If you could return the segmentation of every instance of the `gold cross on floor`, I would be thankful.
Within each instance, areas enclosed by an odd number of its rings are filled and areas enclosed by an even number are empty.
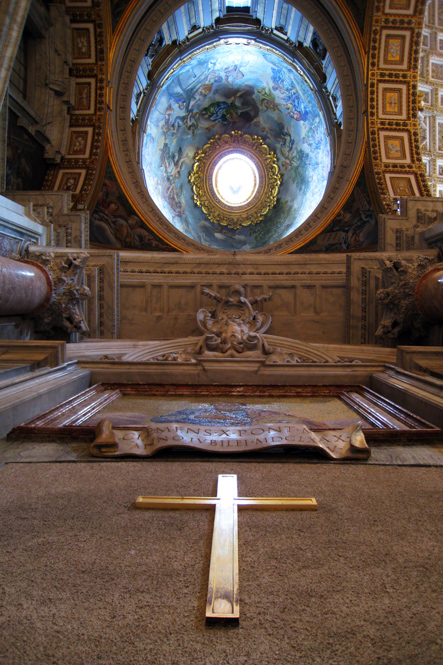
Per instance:
[[[215,506],[215,513],[206,612],[206,622],[228,621],[239,622],[239,594],[238,547],[237,508],[272,510],[317,510],[317,501],[313,498],[242,498],[237,496],[237,475],[218,475],[217,497],[151,497],[141,496],[136,499],[135,507],[145,509],[206,509]]]

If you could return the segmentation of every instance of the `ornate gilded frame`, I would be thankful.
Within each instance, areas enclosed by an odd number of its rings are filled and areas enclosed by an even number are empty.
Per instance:
[[[240,131],[232,131],[228,134],[216,135],[209,140],[202,149],[197,151],[194,157],[194,165],[188,177],[193,188],[195,203],[201,208],[211,222],[236,229],[260,222],[268,211],[275,205],[279,188],[282,178],[278,168],[276,155],[265,143],[261,138],[255,135],[244,134]],[[233,152],[244,155],[255,164],[258,177],[257,187],[251,199],[244,204],[234,208],[225,204],[218,195],[213,184],[213,173],[222,159]]]

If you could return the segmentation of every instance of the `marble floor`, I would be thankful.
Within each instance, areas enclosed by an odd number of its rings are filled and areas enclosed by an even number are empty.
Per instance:
[[[156,457],[136,460],[143,463],[193,461],[218,462],[222,460],[241,462],[308,463],[339,464],[365,464],[395,466],[399,465],[414,466],[443,466],[443,447],[426,445],[394,446],[380,446],[372,446],[371,457],[366,461],[343,461],[339,462],[327,459],[318,455],[297,452],[291,453],[262,453],[254,455],[230,456],[203,455],[198,452],[164,451]],[[89,454],[89,443],[54,443],[0,440],[0,464],[40,462],[75,462],[112,463],[129,461],[134,463],[134,457],[114,459],[96,458]]]

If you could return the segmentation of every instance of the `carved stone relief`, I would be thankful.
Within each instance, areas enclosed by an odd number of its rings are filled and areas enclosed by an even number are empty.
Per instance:
[[[440,227],[443,221],[443,198],[424,198],[411,197],[399,199],[399,208],[396,214],[386,215],[379,215],[379,251],[407,251],[434,246],[443,240],[443,234]]]
[[[89,215],[88,211],[71,212],[71,192],[65,192],[26,191],[28,192],[5,192],[6,197],[22,205],[27,207],[29,214],[48,229],[46,242],[47,246],[88,249],[89,245]]]
[[[271,320],[270,313],[254,311],[251,305],[269,300],[272,295],[266,294],[255,297],[246,298],[244,286],[235,285],[229,288],[227,298],[206,288],[202,288],[202,293],[218,303],[215,307],[199,309],[197,313],[197,323],[200,330],[204,333],[195,350],[196,354],[207,355],[222,355],[226,357],[234,357],[239,354],[254,355],[269,355],[274,351],[267,343],[262,335],[269,327]]]
[[[419,279],[435,262],[433,258],[420,255],[404,260],[399,255],[393,259],[382,259],[382,288],[375,293],[376,301],[382,306],[382,315],[375,336],[382,338],[386,337],[393,338],[406,338],[406,343],[420,343],[429,333],[429,325],[419,313],[414,298],[415,288]]]
[[[50,303],[46,310],[35,319],[35,328],[37,332],[43,332],[50,335],[55,333],[58,328],[68,333],[88,333],[88,328],[82,306],[83,302],[90,298],[90,292],[88,288],[82,285],[84,270],[89,257],[86,253],[79,252],[74,254],[61,255],[46,251],[32,251],[30,255],[33,261],[40,263],[47,271],[51,277],[53,284],[53,295]]]
[[[404,252],[400,257],[394,253],[351,254],[347,256],[347,308],[346,316],[347,322],[346,341],[350,344],[377,344],[394,347],[399,339],[393,331],[397,328],[396,317],[398,313],[400,325],[397,330],[397,334],[402,334],[407,314],[401,315],[402,299],[414,294],[415,284],[421,274],[427,270],[437,259],[437,250],[430,249],[419,252]],[[391,310],[398,299],[398,303],[395,316]]]

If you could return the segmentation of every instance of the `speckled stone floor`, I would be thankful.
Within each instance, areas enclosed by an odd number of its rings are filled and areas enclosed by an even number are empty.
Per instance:
[[[300,463],[327,464],[387,465],[392,466],[400,465],[411,466],[443,466],[443,448],[435,446],[425,445],[395,446],[372,446],[371,457],[366,461],[333,461],[318,455],[297,452],[291,453],[280,453],[276,452],[237,456],[223,457],[224,460],[245,463],[253,461],[257,463],[285,463],[296,464]],[[105,459],[92,457],[89,452],[89,443],[56,443],[8,441],[2,440],[0,444],[0,463],[65,462],[90,462],[97,463],[134,462],[134,458]],[[143,463],[170,462],[220,462],[220,457],[215,455],[203,455],[197,452],[186,452],[178,451],[165,451],[152,458],[140,458],[136,461]]]

